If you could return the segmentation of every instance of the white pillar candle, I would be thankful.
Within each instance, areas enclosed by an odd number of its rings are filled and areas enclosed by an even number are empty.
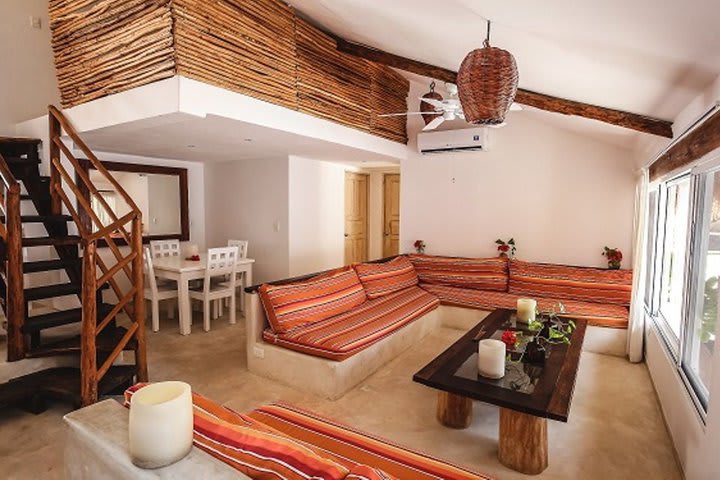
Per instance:
[[[488,378],[497,379],[502,378],[505,374],[506,345],[502,341],[494,339],[483,339],[478,342],[478,368],[480,375]]]
[[[199,248],[197,244],[188,244],[186,248],[187,252],[187,257],[191,257],[198,256],[199,254]]]
[[[131,398],[129,422],[129,446],[132,463],[142,468],[158,468],[172,464],[184,458],[191,451],[193,438],[193,405],[190,385],[184,382],[168,381],[149,385],[135,392]]]
[[[523,298],[517,299],[517,318],[519,321],[527,323],[531,321],[535,321],[536,315],[536,310],[537,304],[536,300]]]

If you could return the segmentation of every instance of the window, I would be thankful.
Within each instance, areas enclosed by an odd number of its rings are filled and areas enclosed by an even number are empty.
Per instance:
[[[697,233],[696,237],[694,259],[689,318],[682,362],[684,371],[691,383],[700,402],[706,409],[708,400],[716,331],[716,326],[719,314],[718,303],[720,299],[718,288],[720,277],[720,171],[703,174],[700,178],[700,192],[698,206],[698,220],[694,229]]]
[[[668,183],[665,188],[664,229],[662,244],[658,309],[659,316],[662,320],[663,332],[677,356],[681,335],[681,328],[683,321],[683,305],[685,288],[686,259],[689,245],[689,227],[691,200],[691,175],[686,175]]]
[[[653,296],[654,288],[653,276],[655,260],[655,252],[657,227],[658,205],[658,190],[656,189],[649,192],[648,203],[648,222],[647,220],[648,229],[646,239],[646,246],[645,263],[648,267],[647,278],[645,286],[644,297],[644,301],[647,312],[652,314],[654,312],[655,304]]]

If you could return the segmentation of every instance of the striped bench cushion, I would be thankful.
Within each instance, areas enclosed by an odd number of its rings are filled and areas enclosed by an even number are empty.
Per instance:
[[[554,298],[530,297],[537,300],[539,310],[546,310],[553,309],[560,301],[565,306],[566,310],[565,316],[587,320],[589,325],[614,328],[627,328],[628,322],[629,310],[626,306],[567,300]],[[493,310],[497,308],[515,309],[517,300],[526,296],[509,293],[476,290],[421,283],[421,288],[438,297],[442,304],[485,310]]]
[[[526,262],[514,260],[510,262],[510,269],[509,292],[515,294],[531,297],[542,297],[617,305],[629,306],[631,298],[632,284],[632,270],[607,270],[595,268],[567,266]]]
[[[323,321],[280,334],[268,329],[262,333],[265,341],[308,354],[340,361],[357,353],[379,341],[437,307],[440,301],[436,297],[417,287],[411,287],[401,291],[368,301],[350,311]]]
[[[418,451],[408,449],[376,436],[370,435],[361,431],[310,412],[283,404],[274,404],[249,412],[249,416],[299,441],[311,446],[320,454],[325,454],[347,468],[352,469],[358,464],[363,464],[394,476],[401,480],[488,480],[492,478]]]
[[[324,320],[348,311],[365,302],[367,298],[362,285],[353,267],[346,267],[337,271],[327,274],[322,274],[306,281],[284,285],[262,285],[259,290],[259,294],[271,327],[275,333],[283,333],[297,328]]]
[[[508,272],[507,259],[498,257],[488,258],[469,258],[422,255],[410,255],[409,257],[417,272],[420,282],[425,283],[494,291],[506,292],[508,287]]]
[[[356,264],[354,267],[366,292],[368,298],[373,299],[399,291],[418,284],[418,277],[413,266],[407,258],[402,255],[384,263],[372,263]]]
[[[255,479],[273,479],[277,478],[303,480],[314,478],[341,480],[346,478],[351,470],[333,459],[329,455],[316,452],[311,446],[295,440],[250,416],[239,414],[208,399],[193,392],[193,443],[197,447],[248,476]],[[135,392],[146,385],[138,384],[125,391],[125,406],[130,406],[130,400]]]

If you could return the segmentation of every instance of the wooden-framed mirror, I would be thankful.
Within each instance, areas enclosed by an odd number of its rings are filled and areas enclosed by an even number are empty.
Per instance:
[[[181,241],[189,241],[188,184],[187,169],[143,164],[103,161],[102,163],[134,201],[142,213],[143,221],[143,243],[148,243],[153,240],[162,240],[177,239]],[[80,164],[95,185],[106,202],[119,218],[127,212],[129,207],[108,181],[92,165],[88,160],[80,160]],[[84,188],[85,184],[79,179],[75,180],[86,200],[93,204],[99,200],[90,197],[89,191]],[[94,230],[94,222],[84,213],[84,209],[78,208],[82,221],[89,230]],[[119,237],[115,241],[120,244],[124,244],[123,238]],[[94,211],[103,212],[103,208],[98,208]]]

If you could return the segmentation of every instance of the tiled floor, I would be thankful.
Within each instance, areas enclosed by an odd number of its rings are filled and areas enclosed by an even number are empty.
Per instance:
[[[421,449],[503,479],[527,478],[500,465],[496,458],[497,446],[498,412],[496,407],[476,403],[472,426],[465,430],[453,430],[442,427],[434,419],[436,392],[411,381],[411,375],[461,335],[461,330],[443,329],[426,338],[422,344],[403,354],[338,401],[330,402],[252,375],[246,370],[244,331],[241,318],[236,326],[230,326],[223,318],[214,321],[211,333],[202,332],[198,321],[190,337],[178,335],[176,322],[163,321],[161,333],[148,333],[151,380],[179,379],[191,383],[193,389],[241,411],[275,400],[290,402],[417,449]],[[550,466],[539,478],[592,480],[649,479],[682,479],[645,364],[631,364],[620,358],[584,352],[582,357],[578,382],[569,423],[549,422]],[[61,416],[69,410],[63,406],[55,406],[41,415],[35,416],[17,411],[0,410],[0,477],[13,479],[62,478],[63,424]]]

